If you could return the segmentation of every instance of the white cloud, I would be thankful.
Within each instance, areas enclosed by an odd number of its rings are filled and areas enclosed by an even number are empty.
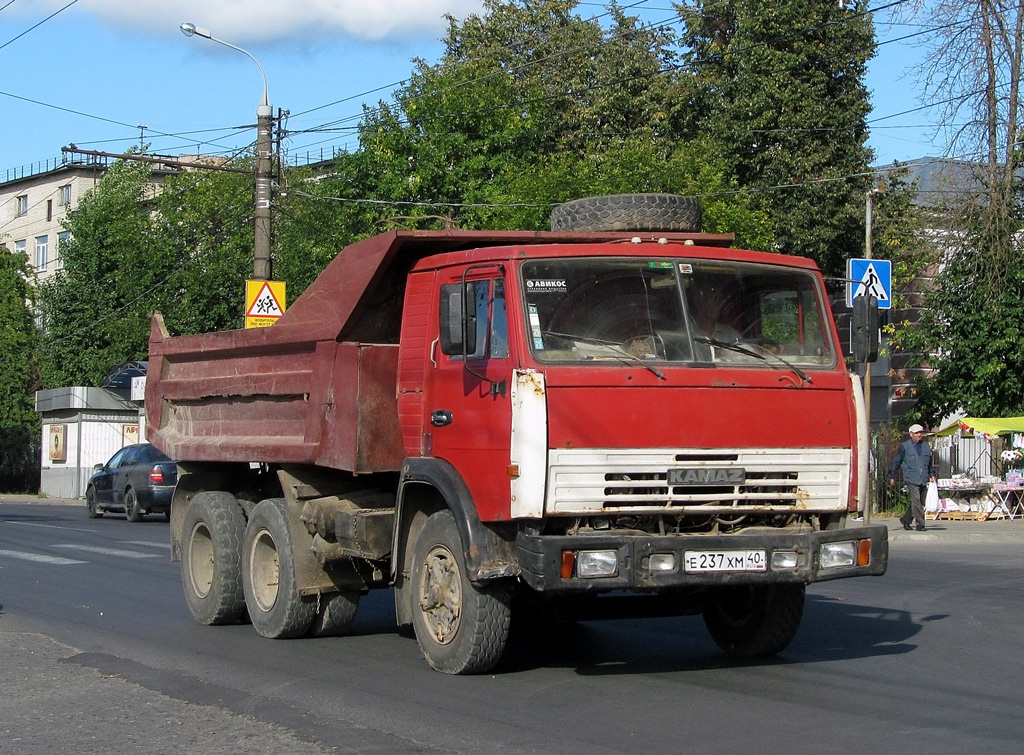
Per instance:
[[[324,37],[338,34],[368,40],[390,37],[430,35],[436,38],[446,29],[445,13],[460,19],[481,10],[483,0],[88,0],[71,7],[76,11],[94,14],[110,25],[149,31],[158,31],[174,28],[186,21],[210,30],[214,35],[233,40],[291,40],[304,36]],[[66,4],[68,0],[37,0],[37,5],[55,10]]]

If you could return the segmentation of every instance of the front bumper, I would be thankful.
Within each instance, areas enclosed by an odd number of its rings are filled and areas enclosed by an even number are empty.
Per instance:
[[[704,586],[750,584],[809,583],[859,576],[883,575],[886,571],[888,555],[888,528],[882,524],[846,529],[797,533],[768,529],[732,535],[676,535],[658,536],[609,532],[569,536],[531,535],[519,533],[517,543],[522,578],[533,590],[553,594],[595,593],[616,590],[631,590],[645,592]],[[683,569],[684,552],[749,551],[766,551],[767,569],[762,571],[688,573]],[[614,575],[588,578],[562,576],[563,552],[615,550],[618,569]],[[866,541],[870,554],[867,565],[835,566],[826,568],[821,565],[820,552],[822,544]],[[796,553],[795,566],[780,569],[772,566],[774,552]],[[663,563],[665,554],[674,554],[675,568],[667,571],[651,569],[651,557],[655,553]]]

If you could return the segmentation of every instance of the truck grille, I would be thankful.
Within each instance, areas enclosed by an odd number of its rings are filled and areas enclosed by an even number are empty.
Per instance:
[[[547,512],[571,514],[650,513],[706,514],[719,512],[746,513],[826,512],[846,509],[849,488],[851,452],[847,449],[729,449],[725,450],[617,449],[556,449],[551,451],[547,489]],[[674,470],[675,483],[670,483],[670,470]],[[686,484],[675,484],[686,478]]]

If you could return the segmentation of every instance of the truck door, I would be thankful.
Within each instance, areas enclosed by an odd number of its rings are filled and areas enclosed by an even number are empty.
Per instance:
[[[449,461],[459,471],[471,492],[480,518],[485,521],[508,516],[510,501],[509,477],[511,418],[508,384],[512,374],[504,279],[493,264],[485,267],[454,272],[448,278],[440,278],[434,308],[439,335],[431,354],[427,371],[425,407],[429,441],[428,454]]]

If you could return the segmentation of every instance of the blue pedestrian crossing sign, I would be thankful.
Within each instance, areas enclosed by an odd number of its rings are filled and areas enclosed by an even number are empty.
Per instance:
[[[878,301],[879,309],[891,309],[892,293],[892,270],[891,261],[887,260],[858,258],[848,260],[847,271],[847,306],[852,307],[854,298],[860,295],[874,295]]]

